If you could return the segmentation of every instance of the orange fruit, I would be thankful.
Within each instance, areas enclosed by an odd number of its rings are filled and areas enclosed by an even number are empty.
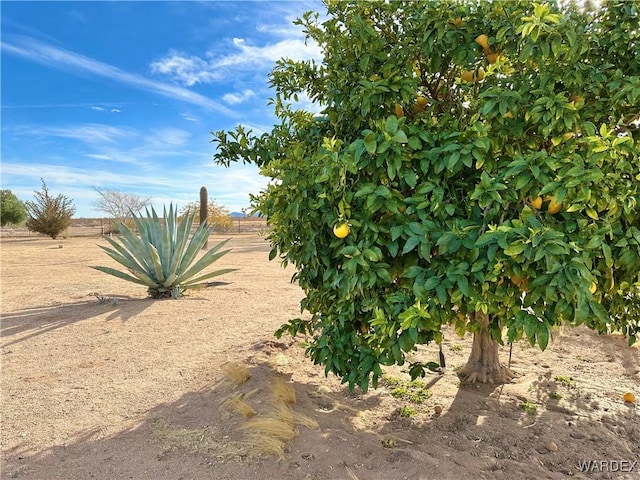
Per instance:
[[[453,24],[458,28],[462,25],[463,21],[463,19],[461,18],[457,18],[453,20]]]
[[[490,64],[495,64],[498,59],[500,55],[500,53],[496,52],[492,53],[487,53],[487,58]]]
[[[473,71],[465,70],[467,71],[463,71],[461,75],[461,80],[464,82],[470,83],[474,81],[474,78],[475,76]]]
[[[545,197],[546,198],[544,199],[549,201],[548,210],[547,210],[549,214],[554,215],[561,211],[562,209],[562,203],[556,201],[555,197],[551,196]]]
[[[485,73],[484,69],[481,67],[480,67],[477,72],[476,81],[481,81],[484,79]]]
[[[344,238],[350,233],[350,229],[348,223],[344,222],[345,223],[335,225],[333,229],[333,232],[336,237],[340,238]]]
[[[404,112],[403,108],[400,104],[396,103],[395,106],[395,115],[400,118],[404,116]]]
[[[421,95],[419,95],[416,100],[417,105],[423,107],[427,105],[428,101],[429,100],[425,97]]]
[[[489,50],[488,36],[485,34],[480,34],[475,40],[485,51]]]
[[[636,400],[634,393],[630,392],[626,392],[623,396],[623,400],[628,403],[634,403]]]
[[[540,210],[542,207],[543,201],[542,197],[539,196],[534,199],[533,200],[530,196],[529,200],[531,204],[536,210]]]

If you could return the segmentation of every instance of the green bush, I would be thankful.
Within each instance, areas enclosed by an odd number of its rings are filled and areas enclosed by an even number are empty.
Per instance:
[[[25,221],[27,217],[25,205],[9,190],[0,190],[0,226],[4,226],[10,224],[18,225]]]

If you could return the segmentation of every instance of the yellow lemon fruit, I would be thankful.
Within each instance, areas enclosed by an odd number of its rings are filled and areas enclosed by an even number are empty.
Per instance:
[[[597,290],[597,284],[595,282],[592,282],[591,286],[590,284],[590,292],[591,294],[595,294]]]
[[[394,108],[395,110],[395,115],[399,118],[404,116],[404,111],[402,105],[396,103]]]
[[[476,43],[478,43],[486,52],[489,48],[488,37],[486,34],[481,34],[475,39]]]
[[[546,198],[549,202],[548,210],[547,210],[549,214],[554,215],[561,211],[562,209],[562,204],[561,202],[557,202],[555,198],[553,197],[546,197]]]
[[[421,95],[419,95],[416,100],[417,105],[423,107],[427,105],[428,101],[429,100],[425,97]]]
[[[344,223],[334,226],[333,231],[334,235],[339,238],[344,238],[350,233],[350,229],[348,224],[345,221]]]
[[[536,210],[540,210],[542,207],[543,201],[542,197],[539,196],[534,199],[530,198],[529,200],[531,204]]]
[[[484,79],[485,73],[484,69],[481,67],[480,67],[477,72],[476,80],[478,81],[482,81]]]
[[[636,400],[634,393],[630,392],[626,392],[623,396],[623,400],[628,403],[634,403]]]

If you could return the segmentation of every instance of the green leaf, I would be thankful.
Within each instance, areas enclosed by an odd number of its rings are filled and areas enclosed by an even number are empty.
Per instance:
[[[393,136],[397,131],[398,133],[398,127],[399,125],[398,118],[394,116],[390,116],[386,118],[385,127],[385,131],[391,135]],[[406,139],[406,134],[405,137]]]
[[[403,130],[398,130],[396,134],[392,137],[392,140],[398,143],[404,144],[408,142],[408,140],[407,136]]]
[[[506,248],[504,250],[505,255],[507,255],[513,257],[518,255],[522,253],[525,249],[525,244],[520,241],[517,241],[510,245]]]
[[[405,254],[415,249],[415,248],[422,240],[422,238],[417,236],[411,236],[406,241],[401,254]]]
[[[366,151],[370,154],[375,154],[377,148],[377,144],[375,134],[372,132],[366,136],[364,140],[364,144]]]
[[[551,336],[549,326],[546,322],[538,322],[538,328],[537,328],[535,336],[540,349],[544,351],[547,347]]]

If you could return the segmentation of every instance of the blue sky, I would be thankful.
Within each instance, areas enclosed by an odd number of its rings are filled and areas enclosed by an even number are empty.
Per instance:
[[[301,29],[291,22],[307,10],[325,11],[323,4],[316,0],[268,2],[1,2],[1,189],[11,189],[21,200],[31,200],[43,177],[53,195],[62,193],[74,201],[77,217],[105,216],[93,207],[98,195],[94,188],[118,190],[150,197],[156,209],[172,201],[180,206],[199,199],[200,186],[206,186],[210,197],[234,212],[249,206],[249,193],[258,193],[267,183],[254,166],[235,165],[228,169],[214,165],[210,131],[229,130],[241,123],[257,132],[269,131],[276,120],[266,100],[273,95],[266,77],[278,58],[321,59],[320,47],[312,43],[306,45]]]

